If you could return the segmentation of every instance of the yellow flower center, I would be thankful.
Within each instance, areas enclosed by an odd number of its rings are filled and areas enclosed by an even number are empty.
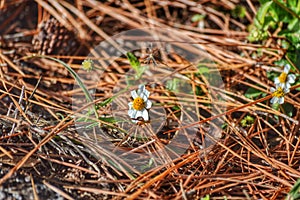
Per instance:
[[[144,100],[140,97],[138,97],[134,99],[133,104],[133,108],[136,110],[140,110],[144,109],[145,105],[145,104]]]
[[[286,82],[287,74],[283,72],[282,72],[278,78],[280,82],[281,83],[285,83]]]
[[[278,87],[276,91],[272,93],[272,96],[275,97],[279,98],[284,96],[285,94],[282,88],[280,86],[279,89]]]

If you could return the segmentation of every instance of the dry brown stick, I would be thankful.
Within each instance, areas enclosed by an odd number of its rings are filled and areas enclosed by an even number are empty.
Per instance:
[[[43,180],[43,184],[45,185],[50,189],[54,191],[59,194],[66,199],[71,200],[75,200],[74,198],[69,195],[58,188],[54,186],[47,182],[48,181]]]

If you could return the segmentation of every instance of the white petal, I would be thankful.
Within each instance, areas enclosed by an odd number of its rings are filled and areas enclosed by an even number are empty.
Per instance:
[[[150,92],[146,90],[145,90],[140,94],[141,98],[143,98],[144,101],[148,101],[147,100],[150,94]]]
[[[278,97],[274,97],[269,101],[273,104],[277,103],[278,99]]]
[[[147,98],[149,98],[150,94],[150,92],[149,91],[145,89],[145,92],[144,92]]]
[[[283,104],[284,102],[284,97],[280,97],[278,101],[279,104]]]
[[[133,99],[137,98],[138,96],[136,91],[134,89],[132,92],[131,90],[131,95]]]
[[[287,63],[284,67],[284,73],[288,74],[290,70],[290,65],[288,64]]]
[[[284,91],[285,94],[289,93],[290,91],[288,87],[285,87],[283,91]]]
[[[133,109],[129,109],[131,110],[128,110],[128,114],[130,117],[131,118],[135,118],[136,114],[137,111]]]
[[[143,109],[142,112],[142,116],[145,121],[149,121],[149,115],[147,110],[145,109]]]
[[[271,93],[275,92],[277,90],[273,87],[271,87],[270,90]]]
[[[131,109],[129,110],[128,111],[128,115],[131,117],[133,114],[133,110]]]
[[[274,82],[275,84],[279,84],[280,82],[278,77],[277,76],[274,80]]]
[[[138,95],[145,101],[147,101],[148,98],[150,94],[151,93],[147,90],[146,90],[144,85],[140,86],[137,92]]]
[[[139,85],[137,92],[140,97],[141,93],[143,93],[143,92],[145,89],[145,85]]]
[[[129,102],[131,103],[128,103],[129,109],[133,108],[133,102]]]
[[[132,120],[133,123],[136,123],[140,120]]]
[[[143,117],[143,110],[146,110],[144,109],[140,111],[136,111],[135,116],[131,118],[133,118],[137,119],[139,117]]]
[[[146,101],[146,106],[145,107],[146,109],[150,109],[152,105],[152,102],[149,100]]]
[[[292,85],[295,81],[296,77],[294,74],[289,74],[287,77],[287,82],[291,83]]]
[[[281,88],[286,89],[287,88],[288,90],[291,86],[290,83],[287,82],[283,85],[285,86]]]
[[[285,83],[286,82],[282,83],[275,84],[276,90],[280,87],[283,88],[285,88]]]
[[[145,94],[144,93],[140,93],[139,96],[145,101],[143,102],[147,101],[147,98]]]
[[[282,83],[280,83],[279,86],[284,89],[285,88],[285,84],[287,83],[284,82]]]

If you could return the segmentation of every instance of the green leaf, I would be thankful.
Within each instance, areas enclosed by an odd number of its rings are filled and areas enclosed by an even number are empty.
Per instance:
[[[257,97],[261,95],[262,93],[263,95],[263,92],[259,90],[252,88],[250,88],[246,91],[245,96],[246,97],[250,99],[256,98]]]
[[[136,72],[136,77],[134,78],[138,79],[140,78],[147,68],[148,67],[142,66],[141,65],[138,59],[130,52],[129,52],[126,54],[131,66]]]
[[[297,0],[287,0],[287,5],[290,7],[296,7],[297,6],[296,3],[297,5]]]
[[[191,19],[192,22],[197,22],[203,20],[205,17],[205,15],[197,14],[195,14]]]
[[[280,59],[280,60],[274,62],[275,65],[283,67],[284,66],[287,64],[291,65],[288,61],[284,59]],[[271,71],[270,73],[275,73]],[[278,75],[278,73],[275,74]]]
[[[247,127],[245,126],[252,125],[254,122],[254,118],[252,116],[248,115],[246,116],[242,119],[240,123],[241,123],[242,127]]]
[[[113,98],[112,96],[111,98],[109,98],[100,103],[97,104],[97,107],[103,107],[112,102]]]
[[[298,14],[299,16],[300,10],[300,1],[298,0],[287,0],[287,4],[289,8],[295,12],[295,14]]]
[[[295,18],[291,20],[290,21],[288,25],[288,30],[290,31],[294,31],[292,32],[296,31],[299,31],[300,23],[299,19],[297,18]]]
[[[290,49],[292,50],[288,51],[288,54],[287,54],[290,59],[298,69],[299,71],[300,69],[300,47],[299,47],[295,49]]]
[[[152,158],[150,158],[148,163],[142,166],[141,165],[141,170],[144,171],[152,167],[154,163],[154,159]]]
[[[288,194],[286,198],[286,200],[288,199],[293,200],[299,199],[300,195],[299,196],[300,184],[300,179],[298,179]]]
[[[237,5],[231,12],[232,16],[235,18],[239,18],[243,19],[246,15],[246,10],[245,6]]]
[[[279,108],[280,104],[276,103],[274,103],[273,105],[272,103],[272,108],[275,110],[279,110]],[[275,117],[276,118],[277,117],[278,118],[277,114]]]
[[[86,124],[85,127],[85,129],[91,129],[99,125],[99,123],[97,122],[92,122],[92,120],[90,124]]]
[[[280,21],[287,23],[289,23],[289,22],[292,18],[296,18],[300,19],[300,16],[295,12],[293,8],[287,6],[286,1],[278,0],[272,0],[276,5],[278,9],[277,11],[279,15],[280,13],[282,17],[279,18]]]
[[[283,104],[282,106],[287,116],[288,115],[290,117],[292,117],[294,108],[291,104],[287,103]]]
[[[226,129],[228,126],[228,124],[227,123],[223,123],[221,126],[222,130]]]
[[[138,71],[141,66],[139,60],[130,52],[128,52],[127,55],[127,57],[129,61],[131,66],[134,70]]]
[[[278,22],[280,21],[279,19],[281,16],[279,11],[278,13],[277,6],[276,4],[273,4],[270,8],[269,12],[270,16],[268,17],[272,17],[271,18],[274,22]]]
[[[300,12],[300,1],[298,0],[297,2],[297,6],[294,7],[296,13],[299,14]]]
[[[200,74],[209,73],[210,71],[208,67],[204,66],[198,66],[198,71]]]
[[[174,105],[172,108],[172,110],[177,111],[182,109],[178,106],[178,105]]]
[[[254,29],[262,29],[263,28],[262,24],[260,24],[259,20],[255,18],[254,17],[253,24],[249,25],[248,30],[249,31],[250,29],[250,31]]]
[[[280,4],[277,4],[275,1],[274,4],[272,4],[269,11],[271,16],[274,17],[274,21],[276,21],[276,23],[282,22],[288,20],[291,16],[286,10],[281,7],[284,5]]]
[[[296,83],[295,81],[294,85],[299,85],[300,83],[300,75],[299,74],[295,74],[296,76]],[[296,90],[299,91],[300,91],[300,87],[297,87]]]
[[[177,78],[173,78],[173,79],[167,81],[166,84],[166,88],[171,91],[178,92],[180,81],[181,80]]]
[[[286,40],[282,40],[282,44],[281,45],[283,49],[287,49],[291,48],[291,47],[290,43]]]
[[[266,15],[270,7],[273,3],[273,1],[268,1],[270,2],[267,2],[263,4],[262,4],[257,13],[256,19],[258,20],[261,25],[264,25]]]
[[[56,113],[57,116],[60,117],[61,120],[64,120],[65,116],[64,115],[60,113]]]
[[[120,120],[118,120],[114,117],[99,117],[99,120],[104,121],[102,122],[115,123],[119,121]]]
[[[269,28],[274,28],[272,29],[276,28],[276,24],[277,24],[274,19],[274,17],[270,16],[266,16],[265,19],[263,27],[262,32],[266,32]]]
[[[267,78],[270,80],[274,81],[275,78],[279,76],[279,73],[277,72],[271,71],[267,71]]]
[[[207,194],[206,196],[201,198],[201,200],[210,200],[210,196]]]

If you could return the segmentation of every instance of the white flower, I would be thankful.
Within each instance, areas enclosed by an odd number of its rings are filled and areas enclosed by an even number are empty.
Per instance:
[[[286,64],[284,68],[284,70],[280,75],[280,76],[275,78],[274,81],[275,85],[277,85],[284,89],[285,88],[289,88],[292,86],[289,84],[293,84],[295,82],[296,76],[293,74],[288,74],[290,70],[290,65],[288,64]]]
[[[148,100],[150,93],[148,90],[146,90],[144,85],[139,85],[139,87],[137,91],[134,90],[130,92],[133,99],[134,99],[133,102],[128,103],[129,108],[128,113],[128,114],[134,123],[136,123],[138,122],[137,118],[142,117],[144,121],[149,121],[149,114],[147,109],[150,109],[152,105],[152,101]]]
[[[277,103],[282,104],[284,103],[284,99],[285,93],[286,95],[289,91],[289,88],[282,88],[281,86],[277,85],[276,84],[276,88],[272,87],[271,86],[270,90],[272,93],[273,98],[269,101],[273,104]]]

